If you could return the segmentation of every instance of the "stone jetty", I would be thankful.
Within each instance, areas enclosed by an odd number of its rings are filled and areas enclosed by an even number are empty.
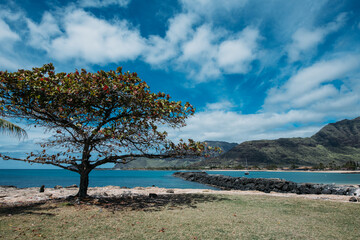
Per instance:
[[[274,192],[304,194],[324,194],[347,195],[354,195],[358,192],[359,186],[338,185],[332,184],[298,183],[277,178],[259,178],[237,177],[233,177],[216,174],[208,174],[205,172],[176,172],[172,175],[188,181],[191,181],[200,183],[226,190],[255,190],[267,193]]]

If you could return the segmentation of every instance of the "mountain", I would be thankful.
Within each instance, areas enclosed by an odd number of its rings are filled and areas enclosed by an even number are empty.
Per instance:
[[[260,140],[243,142],[217,157],[206,159],[193,165],[195,167],[233,167],[241,165],[245,167],[245,161],[250,165],[264,166],[271,165],[285,166],[294,165],[302,165],[309,166],[321,164],[331,164],[342,165],[349,161],[360,161],[360,117],[350,120],[343,120],[335,123],[331,123],[327,125],[311,137],[307,138],[282,138],[275,140]]]
[[[126,164],[115,164],[114,169],[130,169],[163,168],[184,168],[196,163],[204,160],[206,158],[202,157],[180,158],[155,159],[151,159],[143,157],[135,159],[135,160]],[[222,141],[205,141],[206,144],[211,147],[218,147],[224,152],[229,150],[238,145],[237,143],[230,143]],[[220,154],[216,153],[218,154],[212,155],[212,157],[216,157]]]

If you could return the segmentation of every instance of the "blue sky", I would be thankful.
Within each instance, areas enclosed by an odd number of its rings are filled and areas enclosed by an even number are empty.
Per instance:
[[[187,126],[177,131],[168,130],[171,139],[220,140],[240,143],[247,140],[310,136],[327,123],[347,118],[351,119],[360,116],[360,1],[315,0],[231,0],[223,1],[207,0],[150,1],[144,0],[88,0],[68,1],[50,0],[46,1],[16,0],[5,0],[0,3],[0,70],[15,71],[20,68],[30,69],[50,62],[54,63],[57,72],[84,68],[90,71],[115,69],[120,65],[125,70],[137,72],[150,86],[153,91],[162,91],[168,93],[176,100],[188,101],[196,107],[197,113],[187,121]],[[11,118],[29,131],[29,138],[20,142],[7,136],[1,136],[0,151],[22,152],[35,149],[34,143],[49,135],[41,129],[28,127]],[[0,168],[19,167],[22,163],[0,161]]]

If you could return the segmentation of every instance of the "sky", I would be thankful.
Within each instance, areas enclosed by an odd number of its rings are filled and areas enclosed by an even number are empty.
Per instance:
[[[360,117],[360,0],[229,0],[225,1],[207,0],[174,0],[170,1],[154,0],[79,0],[75,1],[57,0],[1,0],[0,5],[0,70],[16,71],[20,69],[30,69],[51,62],[55,65],[56,72],[68,72],[83,68],[89,71],[108,70],[123,66],[123,70],[135,72],[148,83],[152,91],[169,93],[173,100],[187,101],[196,107],[196,114],[187,120],[187,126],[176,130],[168,129],[170,139],[217,140],[240,143],[244,141],[285,137],[310,137],[329,122]],[[20,141],[6,135],[0,135],[0,152],[11,152],[18,153],[38,149],[35,143],[51,135],[38,128],[34,128],[16,119],[8,119],[28,130],[29,137]],[[25,163],[0,160],[0,168],[21,168]]]

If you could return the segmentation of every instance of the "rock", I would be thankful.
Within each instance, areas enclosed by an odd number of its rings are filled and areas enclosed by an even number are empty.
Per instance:
[[[155,193],[149,193],[149,197],[152,198],[156,198],[159,196]]]
[[[356,196],[360,196],[360,188],[355,189],[357,188],[355,188],[353,192],[353,195]]]
[[[277,189],[281,189],[283,187],[285,183],[281,181],[281,182],[276,183],[275,186]]]
[[[49,193],[44,194],[48,197],[52,197],[53,194]]]
[[[57,185],[53,187],[55,188],[53,189],[59,189],[64,188],[62,186],[58,185]]]
[[[18,188],[16,186],[12,185],[0,185],[1,188]]]
[[[350,197],[349,200],[349,202],[358,202],[358,199],[357,198],[353,196],[354,197]]]
[[[284,180],[277,178],[265,179],[267,178],[257,178],[235,177],[225,176],[218,174],[209,174],[202,172],[177,172],[172,175],[181,178],[188,181],[192,181],[216,187],[221,189],[232,190],[230,189],[243,190],[256,190],[268,193],[273,191],[276,192],[288,193],[305,194],[328,194],[347,195],[351,195],[358,196],[360,193],[360,189],[352,186],[339,186],[328,184],[299,183]]]
[[[331,194],[332,192],[329,188],[325,188],[320,192],[323,194]]]
[[[131,197],[132,196],[132,192],[128,190],[126,191],[125,191],[120,195],[123,197]]]
[[[79,187],[75,184],[68,186],[64,187],[66,188],[75,188]]]
[[[168,193],[174,193],[174,190],[170,189],[169,189],[165,192]]]
[[[289,188],[289,185],[286,183],[284,183],[283,187],[282,185],[282,190],[285,192],[287,192]]]
[[[45,185],[42,185],[39,190],[40,193],[44,192],[45,188]]]

